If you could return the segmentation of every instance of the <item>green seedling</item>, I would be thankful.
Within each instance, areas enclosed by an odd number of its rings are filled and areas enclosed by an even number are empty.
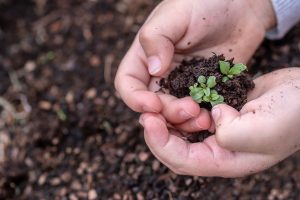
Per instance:
[[[216,86],[216,77],[214,76],[210,76],[207,78],[204,76],[199,76],[196,83],[192,86],[189,87],[190,91],[190,96],[198,103],[205,102],[209,103],[213,106],[224,102],[224,98],[223,96],[218,94],[216,90],[212,89]]]
[[[234,66],[232,67],[230,67],[230,63],[225,61],[219,61],[220,70],[222,74],[226,76],[223,76],[222,81],[225,82],[230,79],[231,79],[235,76],[241,74],[241,72],[242,72],[248,68],[243,64],[241,63],[234,64]]]

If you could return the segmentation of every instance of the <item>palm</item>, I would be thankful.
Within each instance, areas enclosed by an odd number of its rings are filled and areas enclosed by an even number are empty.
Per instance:
[[[277,159],[268,154],[235,152],[227,150],[219,146],[215,136],[211,136],[200,143],[188,143],[177,136],[179,133],[173,130],[168,130],[164,121],[156,114],[143,114],[141,117],[143,122],[142,122],[145,129],[145,139],[147,144],[154,155],[163,163],[176,173],[178,174],[202,176],[212,176],[235,177],[242,176],[260,171],[269,167],[279,161]]]

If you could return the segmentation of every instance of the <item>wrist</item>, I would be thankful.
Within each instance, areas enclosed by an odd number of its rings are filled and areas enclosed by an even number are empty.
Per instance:
[[[254,13],[257,18],[262,24],[266,32],[276,26],[276,17],[275,13],[271,0],[252,0],[248,2],[250,3],[249,4]]]

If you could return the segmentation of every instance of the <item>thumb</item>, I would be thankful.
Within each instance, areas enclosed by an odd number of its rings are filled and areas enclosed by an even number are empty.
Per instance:
[[[213,108],[211,113],[215,124],[216,131],[216,135],[217,143],[224,148],[234,151],[253,152],[258,152],[265,151],[265,144],[268,139],[267,128],[263,122],[265,121],[258,116],[257,116],[256,112],[249,110],[242,113],[242,114],[233,108],[225,104],[221,104],[214,107]]]
[[[168,70],[170,65],[173,58],[174,51],[174,47],[173,43],[170,39],[155,31],[152,32],[145,29],[142,29],[139,35],[139,39],[145,53],[147,57],[147,63],[149,74],[156,76],[159,76],[163,74]]]
[[[149,72],[151,75],[160,76],[167,72],[170,67],[174,54],[175,44],[182,38],[186,31],[188,24],[188,18],[187,13],[178,13],[178,9],[174,9],[174,6],[181,6],[176,4],[162,3],[150,16],[139,32],[138,38],[147,58],[147,63]],[[180,10],[186,10],[181,8]]]

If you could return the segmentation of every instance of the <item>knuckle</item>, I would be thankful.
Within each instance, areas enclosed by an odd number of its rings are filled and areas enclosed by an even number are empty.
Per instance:
[[[146,27],[143,27],[140,31],[139,36],[139,40],[141,44],[150,42],[152,37],[153,37],[153,34],[150,32],[152,32],[149,28],[145,26]]]
[[[218,144],[222,147],[226,149],[227,149],[230,147],[229,143],[230,145],[229,137],[230,139],[229,135],[224,133],[225,132],[221,130],[217,130],[216,133],[216,139]]]

